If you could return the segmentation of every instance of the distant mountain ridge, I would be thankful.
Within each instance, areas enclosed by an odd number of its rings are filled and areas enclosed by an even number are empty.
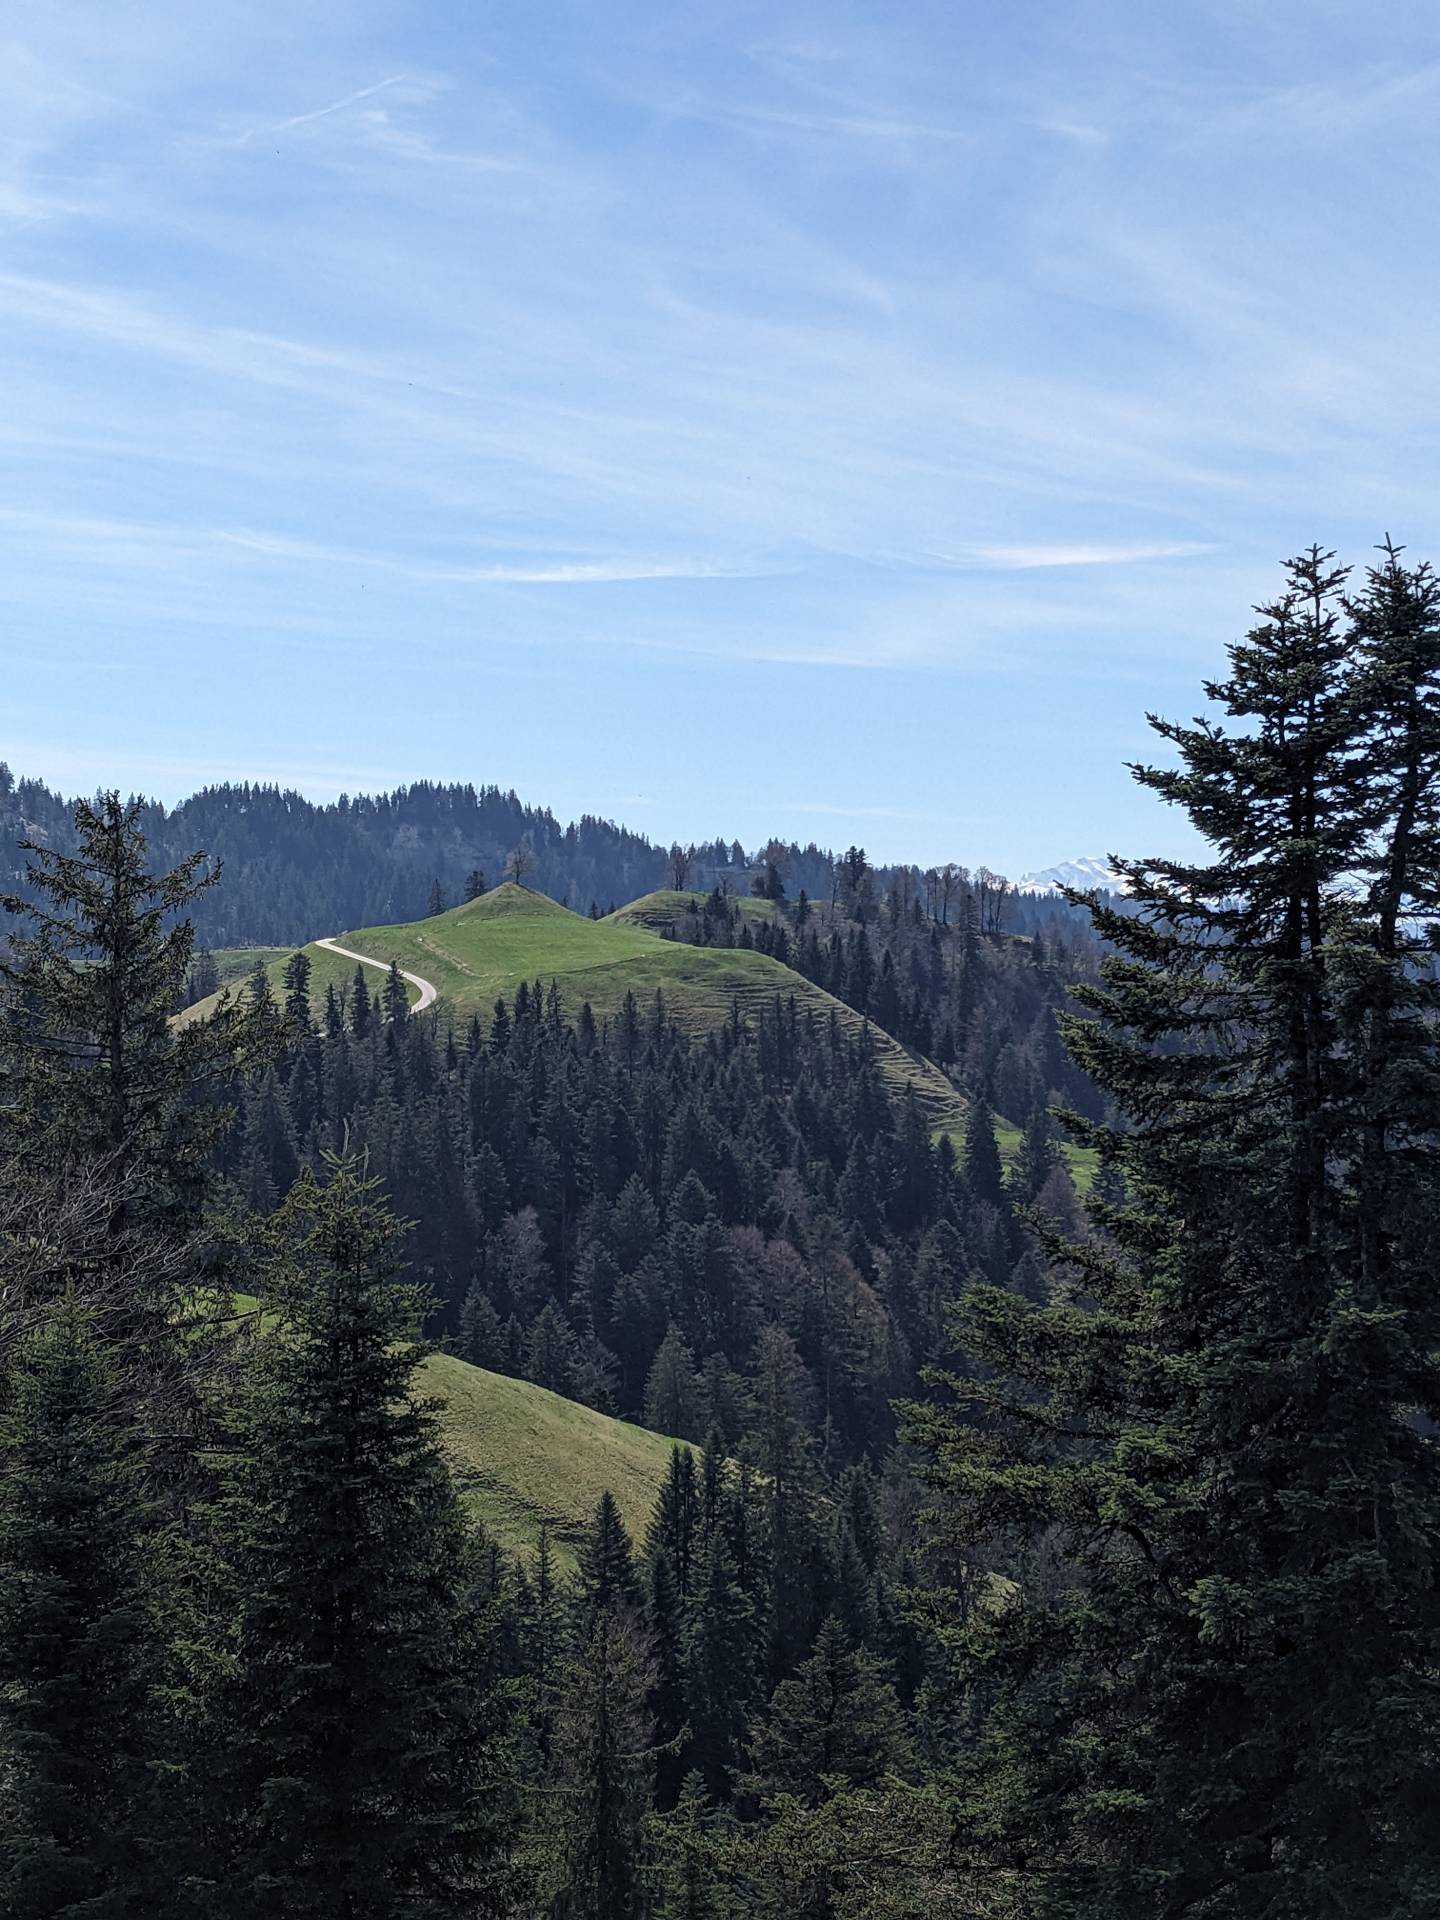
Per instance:
[[[1126,892],[1126,883],[1106,856],[1081,857],[1023,875],[1016,884],[1020,892],[1031,894],[1058,892],[1063,886],[1085,891],[1094,888],[1114,892]]]
[[[415,921],[433,908],[436,893],[446,908],[467,896],[473,874],[493,888],[517,845],[527,850],[527,885],[583,915],[635,902],[666,886],[671,876],[668,844],[591,813],[569,824],[498,786],[417,781],[384,794],[344,796],[323,804],[277,786],[242,782],[208,786],[172,807],[146,802],[139,821],[157,867],[174,865],[199,848],[224,868],[223,884],[197,901],[191,915],[200,946],[214,949],[291,948],[322,933]],[[778,852],[786,898],[826,901],[834,895],[837,862],[832,852],[815,844],[773,842],[748,851],[738,840],[717,838],[689,848],[687,888],[748,898],[754,873],[772,847]],[[68,852],[75,846],[71,801],[36,778],[16,777],[0,757],[0,892],[29,897],[23,839]],[[1042,873],[997,896],[1006,933],[1041,933],[1074,912],[1053,894],[1055,881]],[[931,879],[918,863],[876,866],[866,914],[873,919],[897,884],[906,900],[924,898]]]

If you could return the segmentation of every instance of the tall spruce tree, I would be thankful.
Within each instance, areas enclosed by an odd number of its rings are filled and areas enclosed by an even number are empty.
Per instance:
[[[315,1031],[310,1004],[311,960],[303,949],[293,953],[285,963],[283,974],[285,1012],[295,1035],[307,1035]]]
[[[392,960],[387,971],[383,992],[384,1014],[386,1019],[394,1024],[403,1024],[408,1016],[409,1007],[408,992],[397,962]]]
[[[372,1024],[373,1006],[364,966],[357,962],[350,988],[350,1017],[351,1031],[356,1038],[364,1038],[369,1032]]]
[[[984,1099],[976,1099],[971,1104],[965,1130],[963,1164],[966,1184],[972,1200],[1000,1204],[1003,1192],[1003,1170],[990,1110]]]
[[[1347,625],[1331,557],[1315,549],[1289,564],[1286,586],[1207,692],[1234,722],[1155,723],[1179,765],[1136,769],[1142,783],[1184,810],[1215,850],[1208,863],[1123,862],[1130,909],[1090,902],[1096,925],[1115,950],[1066,1041],[1124,1118],[1121,1128],[1075,1123],[1122,1179],[1127,1203],[1099,1208],[1100,1236],[1065,1250],[1070,1286],[1048,1305],[980,1287],[967,1298],[965,1342],[981,1367],[947,1382],[957,1405],[927,1407],[912,1424],[933,1450],[937,1539],[1015,1583],[1005,1605],[936,1603],[935,1615],[983,1721],[965,1812],[975,1864],[1014,1876],[1026,1914],[1109,1920],[1313,1920],[1326,1915],[1416,1920],[1440,1907],[1440,1580],[1440,1301],[1429,1251],[1440,1215],[1437,988],[1431,956],[1409,930],[1439,913],[1433,833],[1440,667],[1434,582],[1387,555]]]
[[[28,897],[0,896],[0,908],[12,917],[0,977],[8,1003],[0,1020],[0,1068],[8,1091],[0,1109],[0,1157],[16,1168],[102,1172],[111,1193],[110,1232],[119,1239],[131,1227],[193,1223],[210,1167],[210,1156],[230,1117],[217,1100],[196,1097],[227,1082],[240,1065],[270,1056],[278,1041],[271,1024],[244,1003],[224,1004],[207,1019],[176,1029],[171,1018],[182,1005],[195,942],[186,913],[219,879],[197,852],[169,873],[150,873],[139,803],[111,793],[75,807],[73,853],[26,840]]]
[[[661,1486],[645,1545],[651,1559],[668,1559],[673,1577],[681,1598],[688,1596],[699,1566],[700,1494],[694,1452],[689,1447],[673,1446],[665,1479]]]
[[[533,1566],[517,1571],[516,1623],[521,1669],[527,1682],[528,1723],[542,1765],[548,1766],[551,1756],[563,1663],[569,1644],[569,1620],[557,1574],[548,1525],[542,1522]]]
[[[614,1495],[607,1488],[600,1497],[591,1522],[579,1547],[575,1591],[577,1624],[582,1636],[590,1631],[603,1614],[615,1612],[631,1615],[640,1607],[641,1589],[632,1546]]]
[[[210,1797],[219,1910],[237,1915],[272,1909],[296,1916],[416,1916],[501,1910],[508,1843],[504,1714],[483,1621],[476,1613],[466,1528],[437,1444],[435,1407],[416,1396],[418,1293],[398,1277],[398,1224],[353,1165],[339,1164],[323,1186],[307,1171],[267,1229],[256,1291],[279,1318],[276,1334],[259,1345],[218,1512],[214,1553],[229,1575],[217,1628],[233,1676],[212,1699]]]
[[[740,1582],[725,1529],[715,1529],[686,1612],[682,1658],[686,1715],[691,1735],[687,1751],[691,1765],[701,1770],[711,1793],[728,1799],[744,1739],[747,1719],[762,1693],[763,1637],[758,1633],[754,1606]]]
[[[766,1714],[757,1727],[751,1747],[750,1771],[742,1783],[745,1793],[766,1799],[786,1793],[813,1805],[825,1797],[833,1780],[852,1786],[876,1785],[890,1771],[905,1771],[914,1761],[903,1712],[882,1664],[852,1644],[841,1624],[831,1617],[823,1622],[812,1653],[775,1691]]]
[[[546,1832],[558,1837],[554,1853],[555,1884],[550,1909],[556,1920],[635,1920],[639,1898],[643,1825],[648,1809],[655,1756],[646,1702],[654,1680],[633,1616],[616,1606],[602,1606],[563,1670],[557,1700],[554,1765],[547,1797],[554,1809],[544,1815]]]

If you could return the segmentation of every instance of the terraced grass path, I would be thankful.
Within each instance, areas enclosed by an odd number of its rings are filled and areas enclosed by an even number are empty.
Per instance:
[[[333,936],[316,940],[313,944],[344,957],[388,974],[389,963],[339,946]],[[416,1013],[424,1010],[433,1004],[437,997],[437,988],[429,981],[415,973],[400,969],[401,977],[419,990],[419,998],[409,1011]]]

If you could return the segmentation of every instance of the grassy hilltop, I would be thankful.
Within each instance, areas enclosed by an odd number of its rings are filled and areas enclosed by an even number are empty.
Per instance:
[[[640,927],[657,932],[680,929],[687,917],[700,911],[706,900],[704,893],[671,889],[657,889],[608,914],[601,924]],[[751,926],[784,918],[780,910],[772,901],[748,896],[734,896],[729,903]]]
[[[698,1035],[721,1026],[737,1003],[743,1019],[780,998],[858,1035],[862,1017],[783,963],[745,948],[696,947],[662,937],[653,927],[672,918],[687,896],[653,894],[598,922],[576,914],[547,897],[507,882],[477,900],[417,922],[336,932],[338,944],[431,980],[457,1021],[476,1013],[488,1018],[497,997],[510,997],[521,982],[557,983],[567,1016],[574,1018],[587,1001],[598,1021],[615,1020],[630,992],[644,1011],[659,989],[680,1027]],[[933,1128],[960,1126],[965,1104],[937,1067],[871,1026],[882,1073],[894,1095],[912,1083]],[[311,943],[312,989],[318,1008],[328,985],[344,986],[353,976],[355,962]],[[202,1001],[184,1017],[202,1017],[214,1001]],[[277,986],[284,956],[267,962]]]

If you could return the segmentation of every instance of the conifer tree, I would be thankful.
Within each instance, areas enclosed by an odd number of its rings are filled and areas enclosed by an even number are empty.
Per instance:
[[[711,1537],[702,1569],[686,1613],[683,1660],[690,1763],[701,1771],[712,1794],[727,1799],[743,1745],[748,1717],[760,1692],[763,1649],[757,1630],[753,1605],[740,1584],[726,1532],[720,1527]]]
[[[813,1390],[794,1341],[780,1327],[765,1327],[759,1340],[755,1434],[773,1567],[775,1665],[782,1669],[789,1651],[808,1643],[818,1623],[817,1590],[823,1578],[824,1545],[816,1522],[817,1492],[810,1424],[813,1414]]]
[[[633,1271],[653,1249],[660,1235],[659,1213],[644,1180],[636,1173],[630,1177],[618,1198],[610,1222],[610,1236],[612,1249],[622,1271]]]
[[[221,985],[217,963],[208,948],[202,948],[195,955],[191,963],[188,977],[187,1000],[192,1004],[204,999],[219,991]]]
[[[313,1032],[313,1022],[310,1009],[310,983],[312,968],[310,958],[302,949],[291,955],[285,964],[283,979],[285,990],[284,1009],[295,1035],[304,1035]]]
[[[1208,863],[1122,861],[1130,910],[1091,900],[1093,920],[1115,950],[1066,1040],[1127,1123],[1076,1127],[1123,1176],[1126,1202],[1096,1210],[1103,1236],[1062,1250],[1073,1284],[1049,1305],[985,1287],[970,1294],[965,1342],[984,1377],[950,1381],[966,1415],[934,1405],[914,1423],[935,1450],[939,1539],[985,1565],[1005,1538],[1018,1599],[1001,1610],[936,1608],[943,1632],[989,1700],[968,1801],[976,1859],[1023,1866],[1026,1910],[1040,1916],[1308,1920],[1325,1913],[1417,1920],[1440,1903],[1440,1699],[1440,1454],[1440,1305],[1430,1256],[1440,1192],[1433,1089],[1440,1080],[1434,968],[1403,929],[1440,912],[1431,840],[1420,819],[1436,805],[1437,620],[1433,584],[1388,556],[1346,631],[1339,572],[1315,549],[1289,564],[1287,583],[1207,692],[1233,722],[1155,723],[1179,765],[1137,769],[1141,782],[1187,812],[1214,850]]]
[[[613,1494],[608,1489],[599,1497],[594,1516],[579,1548],[576,1581],[576,1614],[581,1635],[589,1633],[604,1612],[634,1613],[640,1604],[641,1590],[631,1543]]]
[[[999,1206],[1003,1193],[1003,1173],[991,1112],[985,1100],[978,1098],[972,1101],[966,1124],[962,1165],[967,1188],[972,1198]]]
[[[491,1053],[498,1057],[504,1056],[509,1050],[512,1027],[509,1009],[504,999],[500,996],[493,1007],[489,1044]]]
[[[352,979],[350,995],[350,1018],[351,1032],[357,1039],[365,1037],[370,1031],[372,1019],[372,1003],[363,965],[357,963]]]
[[[466,1294],[462,1312],[459,1350],[462,1357],[473,1365],[499,1371],[505,1358],[503,1328],[498,1313],[478,1278],[472,1282]]]
[[[209,1798],[223,1911],[247,1914],[270,1907],[295,1916],[430,1914],[492,1910],[500,1899],[510,1838],[504,1793],[506,1725],[483,1629],[470,1600],[473,1572],[461,1513],[437,1445],[435,1408],[416,1397],[418,1295],[397,1274],[397,1224],[352,1165],[339,1164],[323,1186],[307,1171],[267,1230],[256,1289],[284,1330],[260,1346],[217,1516],[214,1552],[229,1574],[222,1621],[233,1678],[218,1687],[211,1704]]]
[[[707,1434],[702,1452],[698,1544],[700,1556],[708,1549],[709,1542],[724,1521],[726,1492],[726,1452],[723,1434],[713,1427]]]
[[[384,989],[384,1017],[393,1024],[403,1024],[408,1017],[409,1003],[407,990],[397,962],[392,959],[387,972]]]
[[[700,1496],[693,1450],[676,1445],[671,1452],[666,1478],[661,1487],[645,1544],[649,1558],[667,1558],[681,1597],[688,1596],[698,1564],[700,1545]]]
[[[552,1912],[557,1920],[634,1920],[640,1883],[643,1823],[648,1812],[654,1757],[646,1700],[653,1680],[632,1619],[612,1606],[602,1606],[563,1670],[557,1703],[553,1781],[556,1811],[547,1818],[559,1831]]]
[[[644,1399],[645,1424],[657,1433],[691,1439],[697,1438],[704,1427],[704,1411],[690,1347],[673,1323],[657,1351],[645,1384]]]
[[[531,1327],[526,1346],[526,1376],[537,1384],[562,1395],[573,1395],[575,1386],[576,1358],[574,1337],[552,1300],[547,1301]]]
[[[1030,1206],[1036,1201],[1059,1160],[1052,1134],[1049,1116],[1044,1106],[1036,1106],[1027,1119],[1010,1177],[1010,1188],[1018,1205]]]
[[[710,1802],[701,1773],[692,1770],[686,1777],[674,1809],[647,1822],[648,1860],[645,1877],[654,1920],[735,1920],[748,1910],[744,1895],[736,1883],[737,1849],[733,1817]]]
[[[271,1027],[278,1021],[279,1011],[267,966],[263,959],[257,958],[252,967],[246,981],[246,999],[253,1013]]]
[[[745,1792],[763,1800],[787,1793],[814,1805],[825,1796],[832,1778],[852,1786],[874,1785],[892,1771],[903,1772],[913,1764],[913,1754],[902,1708],[880,1662],[854,1646],[837,1619],[823,1621],[812,1654],[777,1688],[751,1744],[750,1769],[742,1785]]]
[[[30,897],[0,896],[0,907],[12,917],[0,979],[12,1000],[0,1022],[0,1066],[8,1090],[0,1111],[0,1154],[17,1167],[102,1169],[112,1192],[110,1231],[118,1237],[131,1225],[183,1225],[193,1221],[208,1174],[211,1151],[230,1121],[223,1105],[196,1096],[227,1081],[241,1065],[267,1057],[276,1040],[263,1014],[238,1002],[177,1030],[170,1018],[182,1004],[195,941],[186,913],[219,878],[198,853],[163,875],[148,871],[140,801],[124,803],[113,793],[74,808],[75,852],[24,841]]]
[[[300,1162],[292,1117],[281,1081],[273,1066],[267,1068],[246,1096],[244,1118],[245,1152],[248,1165],[250,1201],[261,1211],[267,1211],[288,1192],[299,1172]]]
[[[654,1676],[649,1705],[657,1753],[655,1801],[662,1808],[673,1806],[680,1777],[680,1737],[685,1721],[683,1654],[685,1605],[668,1556],[662,1552],[650,1562],[646,1612],[649,1656]]]
[[[530,1727],[542,1765],[548,1766],[551,1756],[563,1662],[569,1647],[566,1611],[547,1524],[542,1522],[533,1567],[520,1572],[517,1605],[517,1633],[522,1671],[529,1684],[527,1700]]]
[[[875,1644],[879,1634],[873,1582],[859,1551],[848,1519],[842,1518],[836,1527],[832,1543],[833,1572],[830,1583],[833,1613],[852,1642],[866,1648]]]

